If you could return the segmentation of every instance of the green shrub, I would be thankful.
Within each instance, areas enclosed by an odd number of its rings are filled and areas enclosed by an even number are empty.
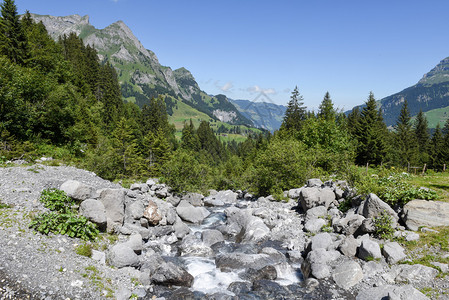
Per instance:
[[[77,254],[82,256],[91,257],[92,255],[92,248],[91,244],[85,243],[84,244],[78,245],[75,249],[75,250]]]
[[[73,210],[72,205],[74,204],[73,200],[66,195],[63,191],[53,189],[49,190],[44,190],[41,194],[40,200],[46,208],[52,210],[49,212],[42,213],[34,217],[29,225],[29,227],[43,234],[47,234],[51,233],[58,234],[67,235],[74,238],[80,238],[84,240],[93,240],[98,235],[99,231],[95,225],[82,216],[78,216],[76,211]]]
[[[393,222],[392,216],[388,215],[385,211],[380,214],[381,215],[374,218],[375,235],[380,238],[383,239],[390,239],[393,237],[394,229],[392,226]]]

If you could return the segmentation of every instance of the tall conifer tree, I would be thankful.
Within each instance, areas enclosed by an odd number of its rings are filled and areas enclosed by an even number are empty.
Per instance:
[[[298,131],[301,129],[302,122],[306,119],[306,107],[304,106],[303,99],[298,90],[297,85],[292,93],[292,94],[285,113],[283,121],[281,125],[281,130],[291,131],[289,130]]]
[[[417,145],[415,136],[413,132],[412,127],[410,112],[408,108],[408,104],[407,100],[405,100],[401,109],[400,115],[399,115],[396,126],[395,139],[396,143],[395,147],[397,154],[398,163],[404,165],[407,163],[412,163],[416,162]]]
[[[0,27],[0,52],[8,57],[12,62],[24,65],[26,62],[28,56],[27,47],[27,41],[21,25],[14,0],[4,0],[0,6],[1,10]]]

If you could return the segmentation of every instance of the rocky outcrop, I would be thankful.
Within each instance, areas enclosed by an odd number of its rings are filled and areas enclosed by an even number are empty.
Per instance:
[[[421,227],[449,226],[449,203],[437,201],[417,200],[412,200],[405,205],[403,209],[403,219],[408,229],[416,231]]]

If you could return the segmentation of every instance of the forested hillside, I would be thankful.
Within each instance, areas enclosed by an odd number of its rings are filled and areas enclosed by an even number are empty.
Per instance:
[[[106,62],[101,62],[95,49],[87,45],[75,34],[64,35],[56,42],[49,36],[43,24],[34,22],[29,13],[20,20],[13,0],[5,0],[1,6],[0,33],[0,134],[0,156],[2,162],[12,159],[34,160],[44,155],[54,157],[53,163],[71,163],[88,169],[107,179],[134,179],[160,177],[178,192],[211,189],[246,189],[257,195],[273,194],[282,197],[282,191],[300,186],[310,177],[328,177],[336,174],[354,183],[363,179],[355,165],[393,167],[402,167],[427,164],[428,169],[441,170],[449,160],[449,121],[442,130],[439,126],[431,138],[429,134],[427,120],[421,112],[413,123],[405,100],[393,132],[388,130],[371,92],[362,110],[356,108],[347,116],[334,110],[330,94],[326,93],[317,113],[307,111],[299,91],[296,87],[288,104],[280,129],[272,134],[247,132],[249,138],[241,142],[224,140],[225,135],[236,133],[238,127],[221,127],[213,129],[216,124],[205,121],[191,120],[183,122],[181,136],[176,140],[174,126],[169,123],[165,100],[161,97],[152,97],[140,107],[134,103],[122,101],[117,75],[114,68]],[[217,136],[214,131],[221,132],[222,136]]]

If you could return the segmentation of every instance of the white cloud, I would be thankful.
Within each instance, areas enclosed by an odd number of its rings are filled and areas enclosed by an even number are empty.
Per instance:
[[[276,93],[275,89],[271,88],[266,89],[259,87],[261,86],[255,85],[254,86],[247,88],[247,91],[251,93],[262,93],[267,95],[272,94],[276,94]]]
[[[227,82],[226,84],[219,88],[224,92],[229,91],[232,87],[233,89],[233,85],[232,82]]]

